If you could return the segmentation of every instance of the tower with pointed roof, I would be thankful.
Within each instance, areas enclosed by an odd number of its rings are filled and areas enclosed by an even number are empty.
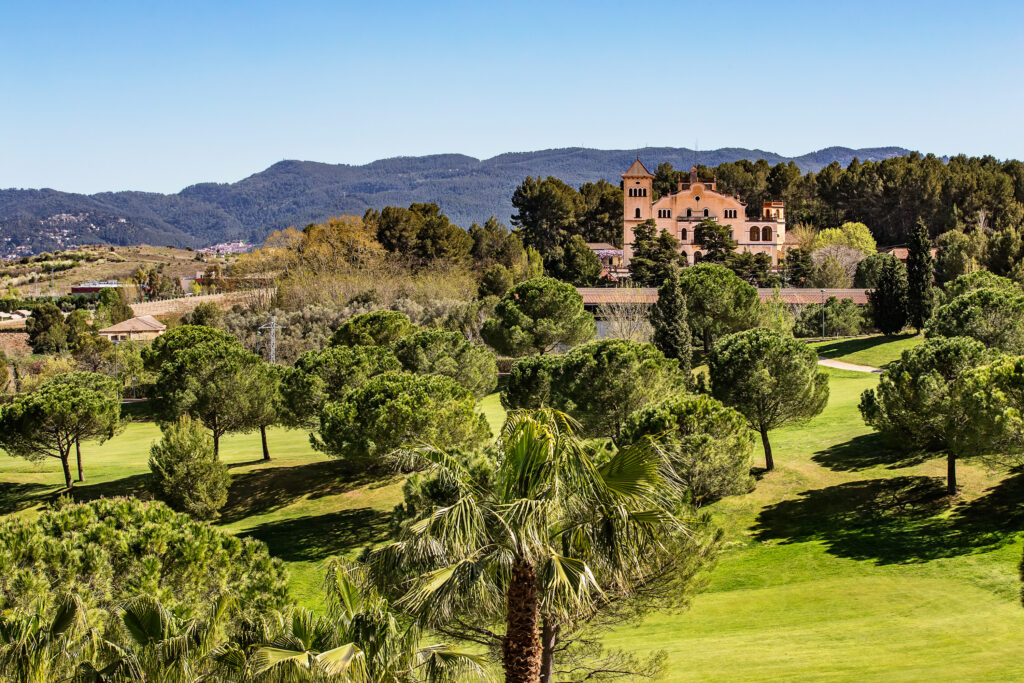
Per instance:
[[[632,254],[633,230],[635,226],[652,217],[653,187],[654,175],[650,173],[637,157],[627,171],[621,176],[623,180],[624,210],[624,249],[623,260],[627,264]]]

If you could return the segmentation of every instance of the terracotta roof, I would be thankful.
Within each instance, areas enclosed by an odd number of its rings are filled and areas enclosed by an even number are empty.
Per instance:
[[[622,250],[609,243],[605,242],[589,242],[585,245],[592,250],[615,250],[622,251]]]
[[[99,333],[116,333],[139,332],[154,332],[167,330],[165,325],[150,315],[144,315],[138,317],[132,318],[100,330]]]
[[[639,160],[638,157],[629,168],[621,177],[654,177]]]
[[[613,303],[643,303],[652,304],[657,301],[657,288],[576,288],[583,299],[584,305],[597,305]],[[788,304],[804,305],[811,303],[821,303],[823,290],[811,288],[783,288],[778,290],[783,301]],[[866,289],[824,289],[825,298],[834,296],[841,300],[849,298],[856,304],[864,305],[868,301]],[[758,288],[758,295],[763,300],[768,300],[776,290],[769,288]]]

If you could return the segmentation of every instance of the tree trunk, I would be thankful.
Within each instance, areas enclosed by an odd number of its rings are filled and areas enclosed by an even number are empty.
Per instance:
[[[952,496],[957,495],[956,460],[956,455],[952,452],[947,452],[947,493]]]
[[[266,429],[266,425],[261,425],[260,428],[262,444],[263,456],[263,461],[270,461],[270,456],[268,448]]]
[[[550,620],[545,617],[542,621],[541,637],[542,653],[540,676],[541,683],[552,683],[553,677],[553,667],[554,651],[558,641],[558,634],[560,626],[552,624]]]
[[[534,566],[518,558],[513,565],[511,579],[507,592],[507,619],[506,632],[503,642],[502,660],[506,683],[537,683],[539,678],[542,650],[538,631],[539,599]]]
[[[60,459],[62,464],[66,487],[70,490],[73,486],[72,475],[71,473],[69,459],[69,453],[61,453]]]
[[[765,456],[766,466],[766,470],[769,471],[774,470],[774,463],[771,446],[769,441],[767,429],[761,429],[760,432]]]
[[[215,460],[219,460],[219,442],[220,434],[218,428],[218,423],[217,414],[215,413],[212,420],[212,430]]]
[[[80,441],[77,436],[75,439],[76,455],[77,459],[78,481],[80,482],[84,482],[84,474],[83,470],[81,452],[80,445]]]
[[[703,343],[704,351],[706,354],[710,352],[712,347],[712,339],[710,329],[705,329],[703,336]]]

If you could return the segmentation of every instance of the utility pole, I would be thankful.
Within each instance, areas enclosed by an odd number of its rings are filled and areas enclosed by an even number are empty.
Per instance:
[[[826,339],[825,338],[825,290],[821,288],[821,300],[822,322],[822,340]]]
[[[260,326],[259,330],[269,330],[270,339],[269,344],[269,362],[272,364],[276,364],[276,331],[279,329],[283,329],[287,326],[279,326],[276,322],[276,316],[272,315],[269,323]]]

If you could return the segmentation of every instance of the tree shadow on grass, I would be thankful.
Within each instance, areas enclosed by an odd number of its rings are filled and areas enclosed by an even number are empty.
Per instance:
[[[882,564],[923,562],[939,558],[988,551],[1013,541],[1016,534],[1024,529],[1024,472],[1018,471],[970,502],[962,503],[946,496],[944,480],[937,477],[907,476],[859,481],[803,492],[799,499],[784,501],[762,510],[753,529],[759,541],[777,540],[786,543],[822,541],[832,555],[860,560],[871,560]]]
[[[386,513],[370,508],[359,508],[315,516],[311,516],[265,523],[246,531],[243,535],[265,541],[272,554],[286,561],[317,561],[333,555],[339,555],[368,544],[386,540],[390,527],[390,518]]]
[[[880,466],[890,469],[897,469],[916,465],[938,456],[934,453],[917,452],[906,453],[894,448],[892,444],[876,432],[855,437],[845,442],[834,445],[812,455],[811,460],[834,471],[858,471]]]
[[[54,490],[52,485],[32,483],[0,482],[0,514],[9,514],[17,512],[49,499]]]
[[[62,491],[62,493],[70,495],[75,502],[87,502],[101,498],[122,497],[134,497],[144,499],[152,498],[149,482],[152,476],[149,472],[119,479],[92,484],[86,483],[76,483],[70,491]]]
[[[820,345],[816,349],[818,355],[828,358],[835,358],[844,356],[854,353],[915,336],[914,333],[894,336],[876,336],[865,338],[856,338],[841,340]]]
[[[344,493],[376,481],[381,478],[370,471],[352,472],[347,464],[339,460],[331,460],[294,466],[280,467],[265,467],[232,476],[227,503],[221,511],[221,522],[226,523],[236,522],[257,514],[264,514],[284,507],[302,498],[314,499]]]

